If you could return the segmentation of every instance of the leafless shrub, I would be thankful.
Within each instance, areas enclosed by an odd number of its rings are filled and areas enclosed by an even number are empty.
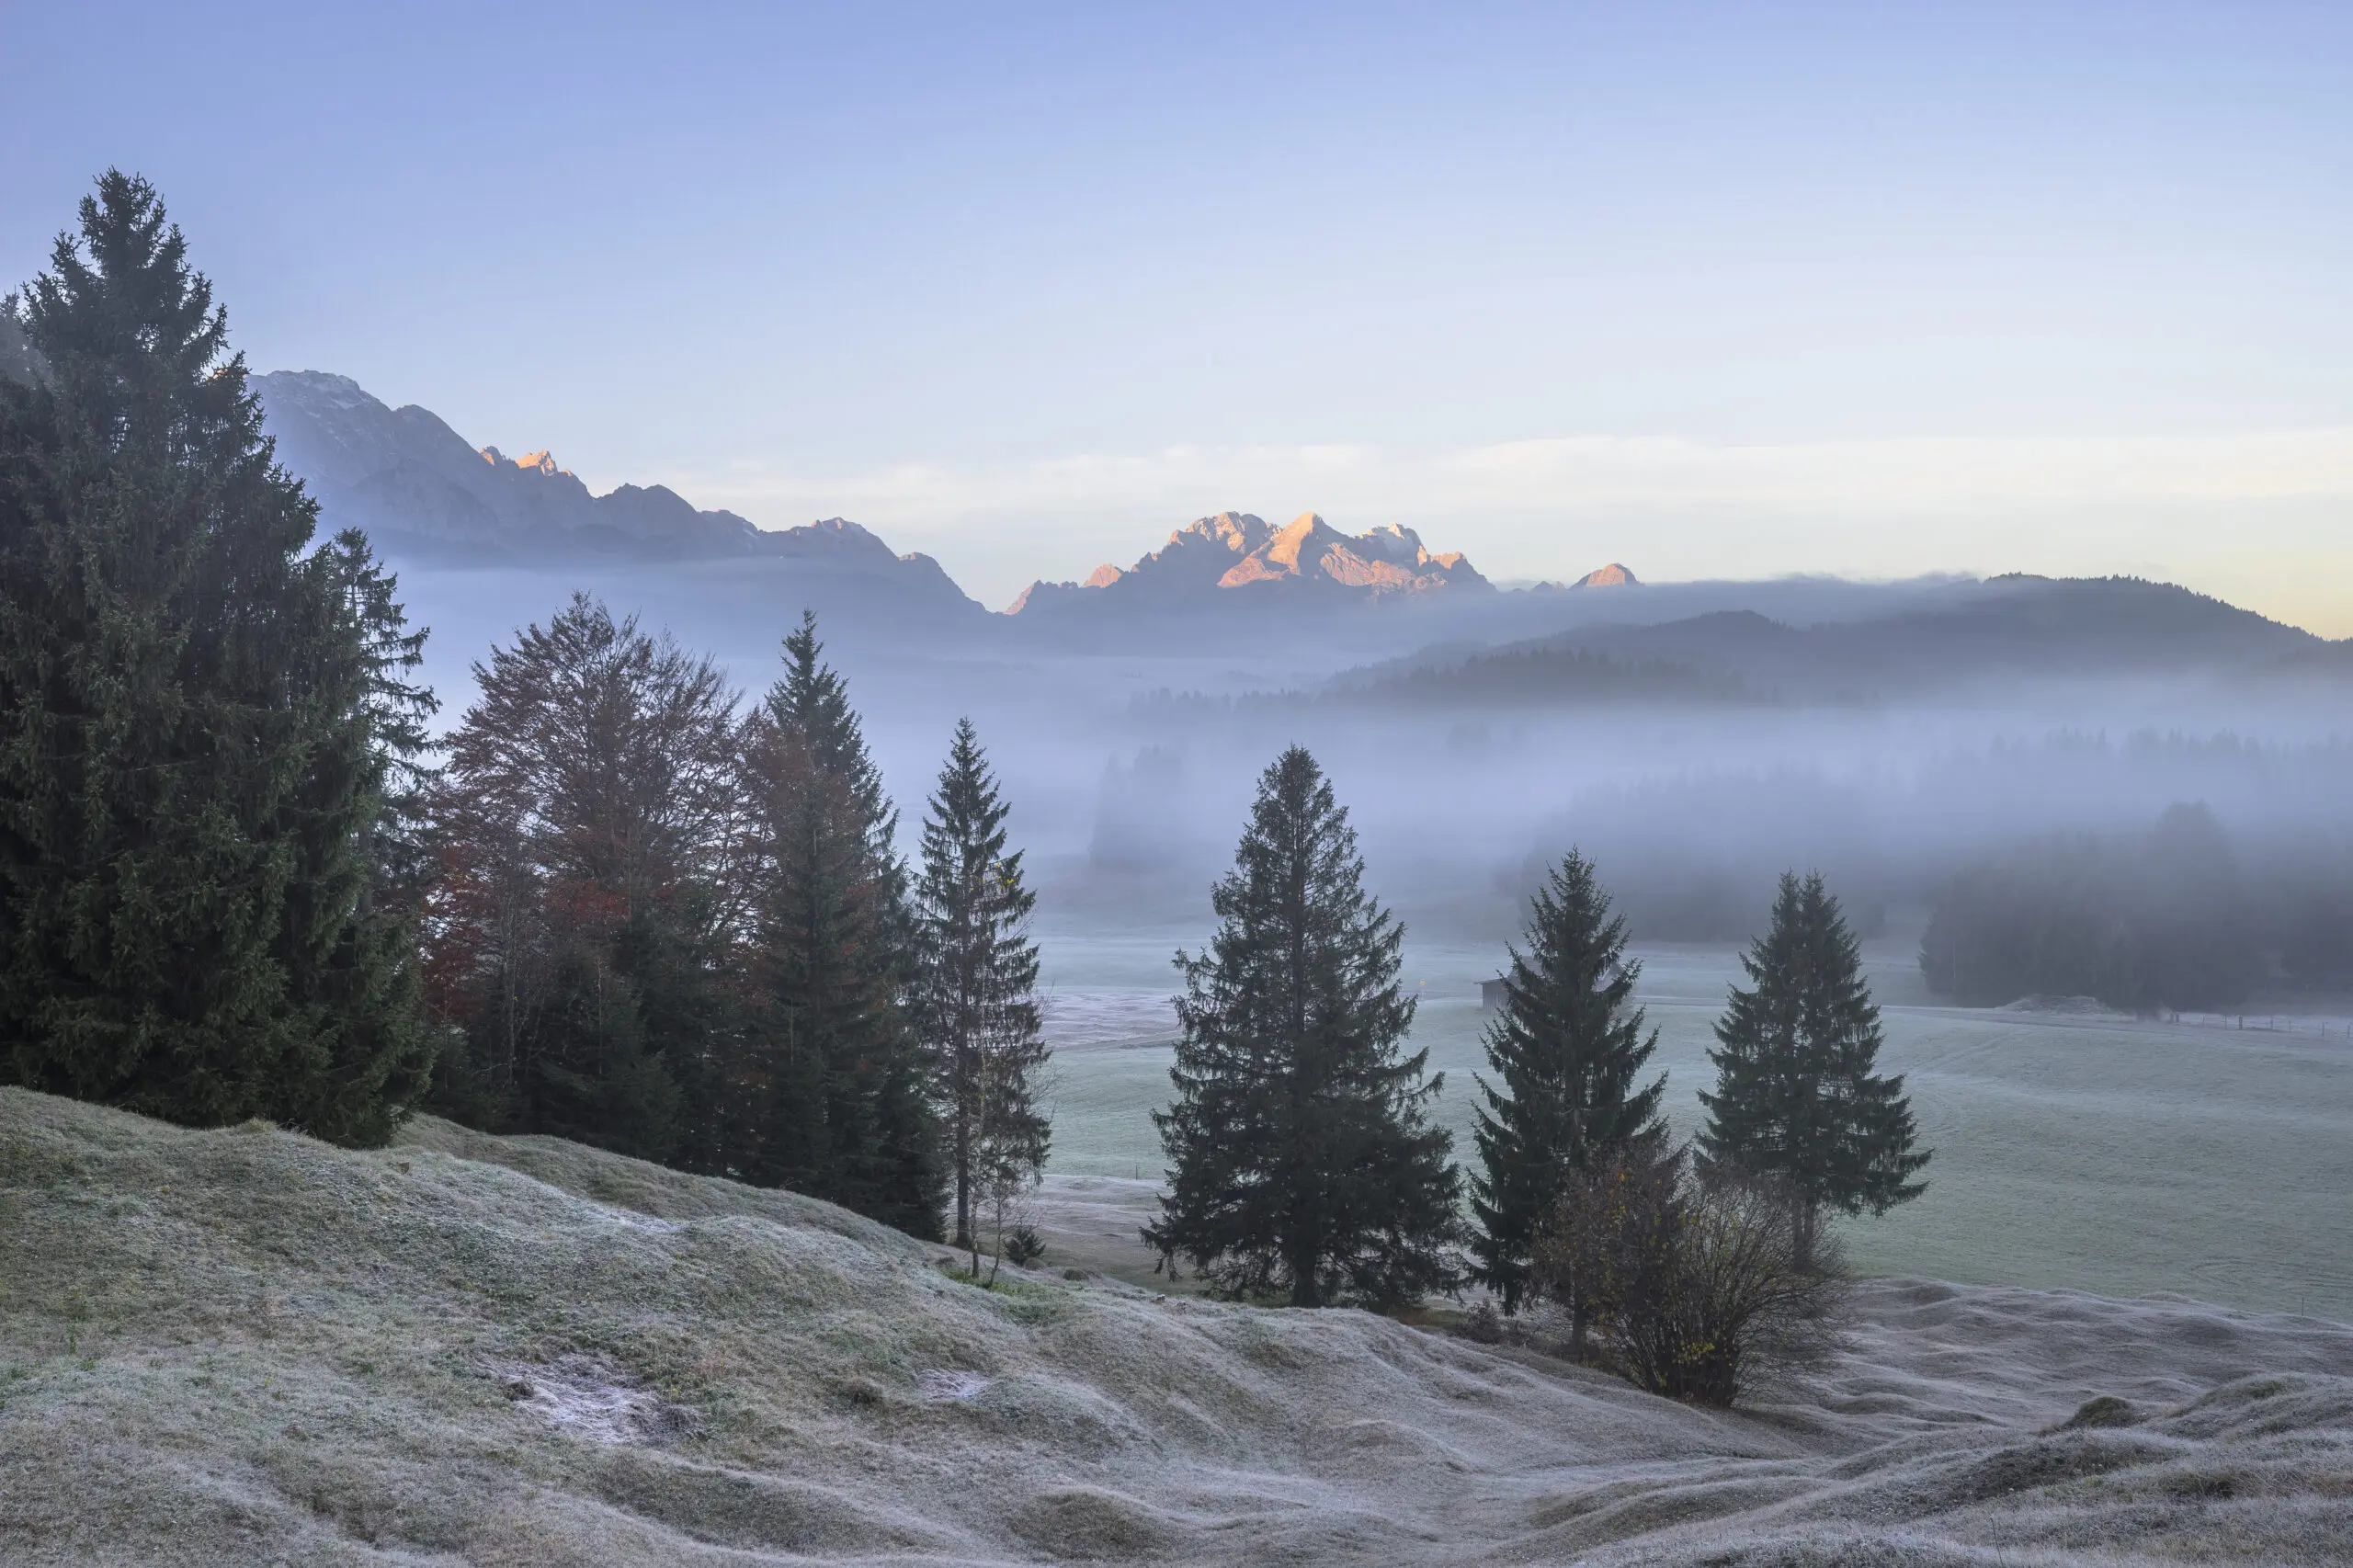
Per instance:
[[[1536,1255],[1540,1286],[1573,1314],[1573,1353],[1596,1358],[1642,1388],[1669,1397],[1727,1406],[1763,1372],[1811,1359],[1825,1346],[1845,1281],[1835,1257],[1817,1253],[1811,1267],[1800,1266],[1799,1206],[1769,1183],[1717,1173],[1702,1178],[1681,1153],[1635,1149],[1572,1182]]]
[[[1597,1325],[1609,1326],[1646,1314],[1667,1279],[1669,1260],[1680,1218],[1679,1196],[1685,1178],[1682,1153],[1645,1144],[1623,1150],[1571,1178],[1535,1251],[1536,1287],[1570,1314],[1572,1358],[1585,1360],[1594,1348],[1591,1336]]]
[[[1040,1180],[1036,1168],[1019,1161],[985,1160],[971,1237],[971,1274],[975,1282],[994,1286],[1004,1261],[1027,1269],[1042,1258],[1046,1244],[1037,1231],[1030,1200]],[[989,1260],[985,1280],[981,1275],[981,1262],[984,1254]]]

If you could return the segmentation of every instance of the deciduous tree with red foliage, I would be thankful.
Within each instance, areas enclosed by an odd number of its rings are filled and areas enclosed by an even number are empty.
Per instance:
[[[430,912],[428,982],[435,1016],[464,1037],[441,1080],[444,1105],[477,1123],[567,1136],[652,1158],[712,1163],[722,1156],[695,1102],[722,1102],[740,1024],[731,977],[743,928],[741,901],[745,819],[733,702],[715,667],[579,596],[543,628],[534,625],[474,669],[482,695],[453,735],[437,807],[442,878]]]

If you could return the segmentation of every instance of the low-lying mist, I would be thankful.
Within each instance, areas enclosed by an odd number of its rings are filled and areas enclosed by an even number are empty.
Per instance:
[[[433,626],[427,665],[453,722],[468,700],[468,665],[582,587],[717,660],[741,689],[766,686],[786,627],[811,603],[910,833],[959,716],[972,717],[1006,786],[1048,920],[1095,931],[1206,920],[1208,885],[1228,864],[1257,770],[1294,740],[1315,751],[1352,814],[1376,890],[1421,935],[1499,943],[1516,932],[1527,892],[1571,844],[1595,859],[1640,941],[1733,941],[1756,931],[1781,870],[1820,869],[1865,932],[1900,910],[1916,926],[1963,886],[1984,892],[1992,866],[2032,863],[2052,843],[2125,845],[2145,839],[2175,808],[2196,808],[2226,860],[2254,951],[2243,966],[2248,985],[2339,983],[2353,969],[2343,896],[2353,852],[2353,685],[2332,663],[2338,648],[2209,601],[2141,585],[2165,635],[2129,624],[2134,602],[2105,584],[2078,637],[2042,585],[2031,617],[1948,585],[1752,585],[1746,598],[1806,623],[1725,614],[1740,585],[1574,604],[1582,622],[1497,653],[1472,624],[1407,616],[1280,625],[1206,619],[1188,641],[1165,625],[1110,647],[1034,634],[1008,617],[924,619],[728,563],[601,572],[412,571],[404,585],[415,619]],[[1961,1000],[2002,1001],[2007,977],[1961,986]],[[1527,633],[1525,605],[1496,624]]]

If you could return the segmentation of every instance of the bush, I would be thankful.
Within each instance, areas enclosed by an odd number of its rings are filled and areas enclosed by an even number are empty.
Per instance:
[[[1042,1258],[1046,1249],[1044,1241],[1031,1225],[1025,1223],[1014,1226],[1005,1233],[1001,1244],[1001,1255],[1005,1260],[1025,1269]]]
[[[1539,1287],[1571,1311],[1574,1352],[1592,1356],[1641,1388],[1666,1397],[1728,1407],[1765,1372],[1813,1359],[1826,1347],[1845,1284],[1834,1257],[1818,1251],[1811,1267],[1799,1263],[1799,1202],[1774,1184],[1720,1172],[1699,1176],[1682,1150],[1653,1154],[1635,1149],[1572,1182],[1537,1253]]]
[[[1463,1331],[1466,1336],[1474,1342],[1484,1345],[1495,1345],[1504,1342],[1506,1335],[1502,1315],[1492,1299],[1483,1297],[1473,1304],[1467,1317]]]

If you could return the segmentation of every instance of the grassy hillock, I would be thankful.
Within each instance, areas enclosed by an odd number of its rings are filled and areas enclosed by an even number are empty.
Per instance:
[[[2312,1320],[2232,1313],[2196,1305],[1884,1282],[1865,1291],[1847,1349],[1817,1374],[1743,1415],[1688,1411],[1523,1350],[1490,1349],[1358,1312],[1267,1312],[1040,1271],[989,1292],[950,1278],[938,1250],[813,1201],[671,1173],[551,1140],[486,1138],[428,1119],[390,1150],[356,1153],[260,1126],[199,1133],[17,1090],[0,1090],[0,1563],[745,1564],[813,1559],[870,1561],[2041,1562],[2154,1558],[2224,1562],[2325,1561],[2353,1547],[2353,1330]]]

